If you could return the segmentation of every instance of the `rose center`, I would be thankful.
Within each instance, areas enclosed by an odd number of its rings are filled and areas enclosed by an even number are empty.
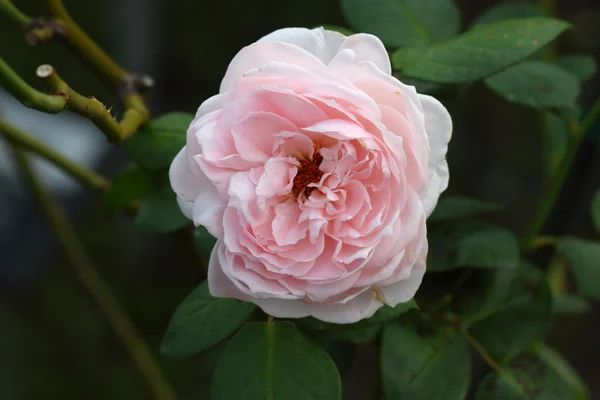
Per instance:
[[[306,187],[311,183],[319,182],[323,174],[319,168],[323,158],[318,152],[315,152],[312,160],[304,160],[300,161],[300,165],[297,174],[294,178],[293,183],[292,192],[295,197],[298,197],[303,190],[306,197],[309,197],[315,187]]]

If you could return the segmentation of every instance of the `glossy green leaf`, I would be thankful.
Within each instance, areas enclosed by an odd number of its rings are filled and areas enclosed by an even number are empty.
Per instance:
[[[600,300],[600,243],[595,241],[586,240],[572,237],[568,237],[560,241],[557,247],[558,251],[565,256],[572,270],[580,294]]]
[[[174,357],[187,357],[198,353],[216,344],[234,332],[251,314],[255,307],[252,303],[241,302],[233,299],[215,298],[210,295],[207,281],[205,281],[188,296],[180,305],[175,312],[168,327],[161,346],[161,353]]]
[[[501,3],[487,9],[477,18],[473,24],[474,25],[488,24],[494,22],[507,19],[537,17],[544,17],[545,13],[538,5],[529,3]]]
[[[594,226],[596,230],[600,232],[600,190],[595,193],[595,194],[592,201],[591,213]]]
[[[111,211],[117,211],[133,204],[140,199],[150,194],[153,189],[152,179],[149,172],[137,166],[133,166],[124,170],[113,181],[110,187],[105,193],[103,197],[103,203],[104,207]]]
[[[351,26],[360,31],[375,34],[387,45],[392,47],[415,46],[438,42],[454,36],[460,28],[460,12],[452,0],[342,0],[341,5],[344,16]]]
[[[341,400],[341,380],[335,365],[325,350],[305,338],[293,324],[285,322],[265,323],[251,322],[246,325],[229,341],[216,366],[212,380],[210,400],[230,400],[234,399],[247,400],[263,399],[268,400]]]
[[[495,74],[515,64],[534,53],[553,40],[570,25],[566,22],[549,18],[526,18],[524,19],[511,19],[483,25],[469,31],[446,42],[429,46],[399,49],[392,56],[392,62],[394,67],[402,70],[402,75],[406,77],[441,83],[457,83],[472,82]]]
[[[468,346],[463,338],[454,334],[451,330],[440,331],[430,335],[421,335],[411,326],[394,323],[386,326],[382,335],[381,362],[382,379],[386,398],[393,399],[464,400],[469,387],[470,375],[470,354]]]
[[[510,102],[533,108],[557,108],[561,107],[574,108],[580,89],[579,81],[574,75],[562,68],[551,63],[533,60],[528,60],[518,64],[486,79],[485,84],[498,95]]]
[[[572,54],[559,57],[555,62],[560,66],[574,75],[582,82],[589,80],[595,75],[597,68],[597,64],[596,60],[592,55],[580,54]]]
[[[441,198],[432,214],[428,217],[428,222],[435,222],[472,217],[485,213],[502,210],[502,206],[494,203],[485,202],[477,199],[459,196],[447,196]]]
[[[186,132],[194,117],[193,114],[178,112],[174,112],[162,115],[158,118],[151,121],[131,138],[125,142],[124,147],[129,155],[134,161],[147,168],[153,170],[168,169],[172,161],[180,150],[185,146],[186,138]]]
[[[478,340],[496,360],[502,361],[507,360],[517,354],[533,342],[544,337],[551,321],[551,315],[553,303],[547,281],[542,273],[535,267],[523,263],[515,270],[497,270],[491,273],[483,274],[478,278],[465,283],[464,288],[469,288],[470,293],[457,293],[458,298],[453,305],[454,311],[462,317],[470,334]]]
[[[558,353],[542,344],[537,344],[535,347],[512,360],[504,367],[501,373],[494,372],[489,374],[482,382],[475,396],[475,400],[564,400],[568,399],[577,400],[588,400],[587,389],[568,362]]]
[[[433,231],[430,236],[430,252],[428,256],[428,272],[451,270],[455,268],[464,267],[491,268],[515,268],[519,262],[519,252],[517,239],[514,234],[507,229],[488,224],[478,223],[466,223],[450,230]]]
[[[183,215],[177,203],[175,194],[170,187],[165,187],[142,200],[136,217],[134,221],[135,226],[142,230],[149,232],[170,232],[184,227],[191,223],[189,219]]]

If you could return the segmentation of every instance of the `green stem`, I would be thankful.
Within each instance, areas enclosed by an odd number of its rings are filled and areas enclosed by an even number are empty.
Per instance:
[[[465,329],[459,328],[458,331],[462,336],[466,338],[469,343],[476,351],[481,357],[490,367],[493,371],[504,378],[504,380],[526,399],[529,400],[530,398],[525,392],[519,383],[515,380],[511,374],[504,370],[501,366],[489,353],[478,340],[474,337]]]
[[[487,364],[497,373],[502,373],[502,368],[498,363],[476,339],[468,332],[464,329],[459,329],[459,333],[461,333]]]
[[[580,124],[575,120],[570,121],[570,135],[568,145],[555,174],[551,180],[539,206],[533,216],[522,241],[522,248],[524,252],[531,252],[534,248],[534,242],[541,232],[562,188],[567,177],[572,163],[577,153],[580,144],[582,140],[591,128],[600,114],[600,98],[598,98],[590,110],[585,116]]]
[[[162,374],[147,345],[125,312],[116,301],[110,289],[94,268],[78,240],[77,236],[59,206],[41,184],[30,164],[26,154],[19,146],[13,145],[13,150],[15,159],[25,180],[29,185],[66,255],[78,278],[95,300],[116,333],[120,338],[128,351],[134,363],[152,391],[154,396],[158,400],[175,400],[176,396],[171,386]]]
[[[85,186],[94,191],[104,191],[110,186],[110,182],[101,176],[90,170],[66,158],[61,154],[50,147],[38,141],[34,138],[0,119],[0,134],[4,136],[11,142],[27,150],[37,154],[54,164],[73,177]]]
[[[541,236],[536,238],[535,238],[532,244],[532,249],[536,249],[544,247],[549,247],[556,246],[557,242],[556,238],[552,236]]]
[[[47,0],[47,4],[54,18],[50,20],[32,19],[21,12],[8,0],[0,0],[0,10],[4,11],[22,26],[26,31],[26,39],[31,45],[43,42],[59,36],[75,55],[88,65],[93,72],[119,95],[125,107],[124,118],[119,124],[112,117],[104,105],[94,98],[85,98],[74,91],[56,76],[52,76],[53,68],[49,66],[41,66],[45,75],[41,76],[38,67],[38,77],[45,78],[52,83],[57,84],[53,88],[56,94],[64,95],[66,99],[60,99],[61,96],[48,96],[33,89],[15,74],[6,64],[2,63],[2,84],[27,106],[48,112],[55,113],[67,106],[75,112],[92,120],[113,144],[119,144],[135,133],[137,129],[150,119],[150,113],[143,98],[137,91],[138,84],[147,87],[151,86],[147,77],[140,77],[123,69],[86,34],[69,15],[61,0]]]
[[[92,121],[105,135],[110,142],[118,145],[136,132],[138,128],[148,120],[150,116],[146,109],[140,96],[136,95],[129,95],[125,97],[125,102],[126,110],[124,114],[123,119],[119,122],[113,117],[108,109],[100,101],[93,97],[86,97],[78,93],[69,86],[65,81],[61,79],[52,66],[46,64],[38,67],[37,72],[38,77],[44,80],[51,92],[66,99],[66,107],[70,110]]]
[[[0,57],[0,86],[3,87],[23,104],[28,107],[48,113],[57,113],[63,110],[66,106],[67,101],[63,96],[55,95],[49,95],[41,92],[35,89],[28,84]]]
[[[107,55],[77,24],[72,18],[64,6],[61,0],[47,0],[47,4],[53,16],[56,18],[55,23],[61,30],[61,35],[72,52],[76,54],[80,59],[87,63],[94,73],[108,84],[118,89],[130,78],[130,74],[124,70]]]
[[[598,98],[588,113],[586,114],[581,123],[581,127],[582,137],[591,129],[596,120],[600,115],[600,98]]]
[[[28,27],[32,19],[30,18],[19,10],[16,6],[13,5],[11,1],[7,0],[0,0],[0,12],[3,12],[5,15],[16,23],[20,25],[24,28]]]

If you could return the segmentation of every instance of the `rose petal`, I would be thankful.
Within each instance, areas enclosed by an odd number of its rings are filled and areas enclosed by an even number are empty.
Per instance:
[[[425,124],[431,150],[429,161],[430,176],[426,193],[423,199],[423,202],[426,213],[428,217],[434,209],[441,193],[447,188],[449,179],[449,172],[446,157],[448,146],[452,133],[452,121],[450,115],[445,107],[437,100],[431,96],[423,95],[419,95],[419,99],[423,107],[425,114]]]
[[[295,45],[278,42],[270,42],[265,41],[258,42],[246,47],[239,52],[230,63],[220,86],[220,93],[224,93],[232,89],[236,81],[242,77],[245,72],[255,68],[259,68],[270,62],[283,62],[304,68],[324,68],[324,64],[316,57],[307,51]]]
[[[340,52],[346,49],[352,50],[356,55],[355,63],[364,62],[370,62],[377,66],[383,73],[390,75],[392,71],[389,57],[384,45],[379,38],[373,35],[361,33],[359,34],[351,35],[344,41],[340,48]]]
[[[271,156],[273,151],[274,143],[277,134],[284,131],[295,131],[296,127],[288,120],[276,114],[269,112],[252,112],[242,119],[234,123],[231,130],[235,147],[242,158],[249,161],[265,163]]]
[[[331,31],[327,31],[322,28],[316,28],[311,30],[304,28],[284,28],[271,33],[262,38],[257,42],[280,42],[289,43],[300,47],[319,58],[325,65],[335,56],[346,37],[338,32]]]

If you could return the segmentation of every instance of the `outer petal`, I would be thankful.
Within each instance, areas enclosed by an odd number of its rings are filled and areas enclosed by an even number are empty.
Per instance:
[[[340,49],[340,51],[347,49],[352,50],[356,56],[355,63],[366,62],[371,62],[377,66],[380,70],[389,75],[391,75],[391,63],[387,52],[381,40],[374,35],[361,33],[350,36],[344,41]]]
[[[188,163],[187,152],[187,146],[184,146],[180,152],[176,156],[171,164],[169,171],[169,178],[173,191],[179,196],[177,197],[186,202],[193,202],[203,188],[203,182],[192,171]],[[210,187],[210,183],[206,182],[208,187]]]
[[[411,269],[409,277],[389,286],[380,288],[383,295],[383,297],[387,304],[393,307],[400,303],[406,302],[413,298],[421,283],[426,270],[426,256],[428,247],[425,245],[422,250],[417,262]]]
[[[283,62],[303,68],[324,68],[324,64],[316,57],[301,47],[287,43],[262,41],[255,43],[244,48],[236,55],[229,65],[220,87],[220,94],[232,89],[236,81],[242,77],[245,72],[254,69],[259,68],[270,62]]]
[[[210,190],[202,191],[194,202],[192,212],[193,221],[196,226],[203,225],[214,237],[223,238],[223,216],[226,205],[217,192],[216,188],[213,186]]]
[[[207,280],[208,278],[209,290],[210,294],[214,297],[225,298],[233,298],[245,301],[251,300],[251,298],[240,291],[226,275],[223,271],[219,261],[219,253],[224,251],[224,244],[222,240],[218,240],[214,246],[211,255],[209,263]]]
[[[427,216],[429,216],[436,206],[439,196],[448,187],[449,176],[448,165],[446,159],[448,144],[451,138],[452,132],[452,121],[450,115],[445,107],[437,100],[430,96],[418,94],[419,99],[423,107],[425,118],[425,126],[427,134],[429,138],[431,152],[429,160],[430,178],[428,187],[423,199],[424,208]]]
[[[328,322],[340,324],[348,324],[357,322],[363,319],[370,318],[383,304],[375,298],[372,291],[368,290],[356,297],[344,303],[320,304],[310,307],[310,314],[316,318]]]
[[[258,42],[280,42],[292,44],[302,48],[317,57],[326,65],[331,60],[339,50],[346,37],[340,33],[332,31],[327,31],[322,28],[311,29],[303,28],[285,28],[273,32],[261,38]]]
[[[178,204],[183,214],[189,219],[193,219],[193,204],[197,197],[204,187],[210,190],[212,185],[204,180],[199,179],[192,171],[188,162],[187,153],[187,147],[185,146],[177,155],[171,164],[169,171],[169,179],[173,190],[176,194]]]
[[[287,28],[278,30],[260,39],[258,42],[278,42],[289,43],[300,47],[319,58],[324,64],[328,64],[338,53],[346,49],[352,50],[356,56],[355,63],[366,61],[372,62],[380,69],[387,74],[391,74],[391,65],[388,54],[382,42],[376,36],[368,34],[357,34],[347,37],[339,32],[326,30],[321,27],[310,30],[305,28]]]
[[[310,315],[323,321],[332,323],[343,324],[355,323],[363,319],[371,317],[383,304],[374,298],[372,291],[366,291],[345,303],[319,304],[310,304],[295,300],[281,300],[277,299],[253,300],[264,312],[279,318],[302,318]]]

